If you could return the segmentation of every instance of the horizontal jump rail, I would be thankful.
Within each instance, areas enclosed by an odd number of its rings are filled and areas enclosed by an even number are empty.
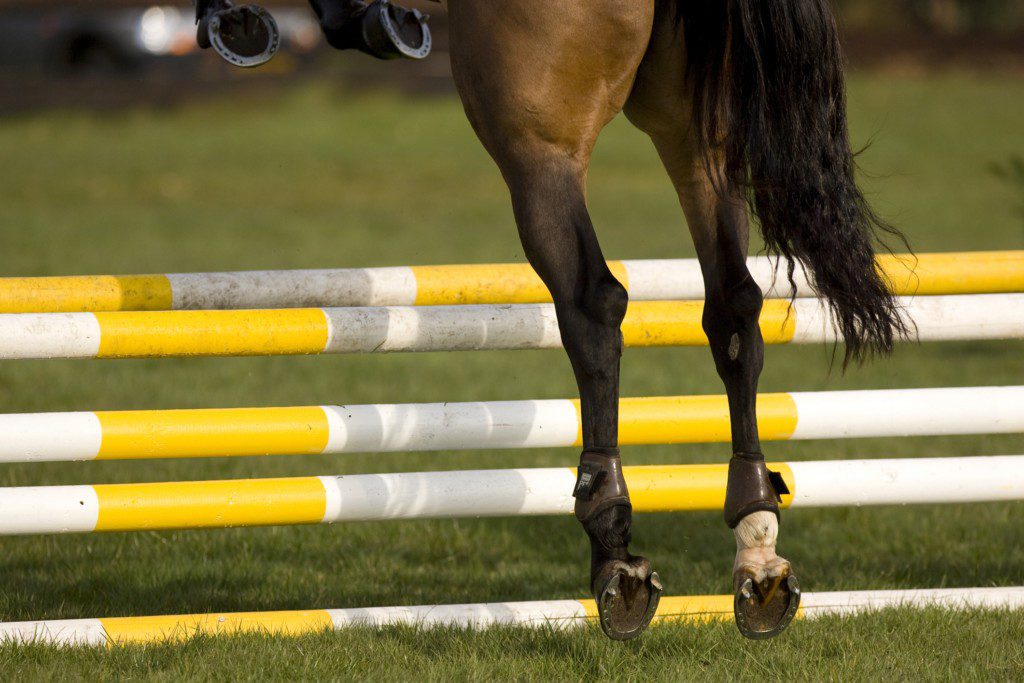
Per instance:
[[[217,309],[536,303],[551,302],[546,288],[528,264],[461,265],[339,269],[258,271],[145,275],[0,278],[0,313]],[[896,295],[937,295],[1024,292],[1024,251],[994,251],[986,252],[880,255],[878,263]],[[626,287],[632,300],[704,299],[704,286],[697,259],[609,261],[609,268]],[[777,269],[775,260],[762,256],[748,258],[748,266],[765,294],[788,298],[791,290],[783,266]],[[795,274],[798,297],[815,296],[800,268]]]
[[[357,627],[403,625],[478,628],[513,626],[575,628],[595,620],[598,612],[592,599],[334,609],[53,620],[0,623],[0,642],[102,646],[183,641],[198,636],[230,636],[248,633],[291,636]],[[1024,610],[1024,587],[985,587],[973,588],[804,592],[796,618],[809,619],[830,615],[844,615],[896,608],[939,608],[955,610]],[[728,595],[662,596],[654,623],[697,623],[733,619],[733,596]]]
[[[65,358],[120,358],[204,356],[287,355],[330,353],[538,349],[562,346],[552,304],[503,305],[286,309],[228,311],[187,311],[0,314],[0,359]],[[920,341],[1024,338],[1024,293],[901,298],[904,315],[914,323]],[[705,345],[707,340],[701,325],[703,301],[644,301],[631,303],[621,329],[627,346],[640,347]],[[771,344],[828,342],[836,338],[829,313],[817,299],[799,299],[793,302],[767,300],[759,322],[766,342]]]
[[[405,519],[515,516],[571,514],[575,468],[551,468],[400,473],[264,479],[95,485],[16,487],[0,489],[0,535],[286,525]],[[776,463],[770,466],[781,473],[791,493],[782,496],[783,507],[810,507],[1024,500],[1024,456],[989,456],[983,457],[832,461]],[[724,504],[727,464],[638,466],[623,468],[635,512],[720,511]]]
[[[213,409],[14,414],[0,415],[0,462],[103,460],[455,450],[570,447],[581,445],[579,400],[564,399],[521,401]],[[1024,386],[772,393],[758,395],[757,412],[761,440],[780,440],[1005,433],[1024,433]],[[725,395],[623,398],[620,403],[619,440],[621,445],[726,442],[731,439],[728,405]]]

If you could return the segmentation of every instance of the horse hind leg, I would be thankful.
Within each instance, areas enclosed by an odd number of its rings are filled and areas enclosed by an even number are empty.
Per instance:
[[[733,530],[737,546],[733,574],[736,624],[745,637],[760,639],[778,634],[790,623],[799,604],[799,587],[788,561],[776,554],[781,494],[788,493],[780,476],[768,470],[760,445],[756,415],[757,386],[764,359],[764,344],[759,323],[763,299],[760,288],[746,267],[748,227],[745,206],[739,197],[723,198],[714,192],[700,163],[687,165],[691,170],[684,174],[678,166],[667,162],[680,189],[681,199],[703,272],[706,295],[702,321],[718,374],[725,385],[729,408],[733,454],[729,466],[724,514],[726,523]],[[674,158],[665,141],[658,142],[663,157]]]
[[[729,405],[733,452],[729,465],[724,515],[727,525],[733,529],[737,547],[733,571],[736,622],[742,634],[758,640],[779,634],[795,616],[800,594],[790,563],[776,554],[781,496],[787,492],[781,477],[767,469],[759,440],[756,416],[757,382],[763,365],[764,345],[759,323],[763,294],[746,267],[747,223],[744,205],[738,198],[722,199],[706,183],[702,192],[692,180],[685,185],[690,191],[683,203],[702,267],[706,291],[703,324],[719,376],[725,385]]]
[[[590,586],[598,605],[601,626],[608,636],[619,641],[635,637],[645,629],[656,611],[662,587],[647,558],[630,554],[632,510],[617,446],[619,367],[622,347],[620,327],[627,307],[627,291],[611,273],[599,246],[584,200],[582,170],[559,150],[532,148],[522,163],[503,160],[502,168],[510,187],[522,243],[530,261],[551,292],[563,342],[577,380],[581,401],[583,445],[575,490],[575,513],[591,544]]]
[[[552,295],[563,342],[580,391],[583,445],[574,495],[576,515],[591,542],[590,586],[598,604],[601,627],[610,638],[622,640],[638,636],[654,616],[662,586],[648,559],[630,554],[632,511],[617,446],[619,367],[622,345],[620,326],[626,311],[627,293],[606,265],[586,206],[585,179],[591,151],[602,127],[621,110],[649,36],[653,2],[622,3],[617,0],[569,0],[580,7],[567,12],[565,4],[537,3],[524,0],[465,0],[450,3],[451,55],[455,80],[472,125],[501,170],[511,192],[516,221],[526,255]],[[496,30],[513,25],[517,30]]]
[[[737,550],[733,571],[735,620],[743,636],[758,639],[774,636],[790,623],[799,605],[800,591],[789,562],[775,553],[778,538],[780,493],[785,493],[782,479],[767,469],[761,450],[756,419],[756,391],[764,356],[764,345],[758,321],[762,303],[762,292],[746,267],[749,228],[744,201],[740,193],[719,194],[713,186],[690,127],[692,102],[684,88],[686,61],[680,28],[669,22],[661,22],[624,111],[633,123],[650,135],[679,196],[701,264],[706,292],[703,324],[719,376],[725,385],[729,406],[733,453],[729,467],[725,512],[726,523],[733,529]]]

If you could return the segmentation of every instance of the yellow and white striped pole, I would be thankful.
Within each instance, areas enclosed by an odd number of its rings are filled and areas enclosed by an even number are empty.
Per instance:
[[[369,268],[137,275],[0,278],[0,313],[174,310],[533,303],[550,303],[548,292],[528,263]],[[882,255],[877,258],[880,269],[897,295],[938,295],[1024,292],[1024,251]],[[629,291],[631,300],[703,299],[705,295],[699,264],[695,259],[610,261],[610,269]],[[762,256],[748,259],[748,267],[766,295],[788,298],[791,290],[783,268],[777,268],[775,261]],[[814,296],[802,270],[796,272],[797,297]]]
[[[15,414],[0,415],[0,462],[106,460],[238,456],[335,454],[339,453],[570,447],[581,445],[580,409],[578,400],[555,399],[493,402],[312,406],[298,407]],[[839,438],[1005,433],[1024,433],[1024,386],[1012,386],[760,394],[757,402],[759,434],[764,441]],[[623,398],[620,404],[619,438],[621,445],[726,442],[731,438],[728,405],[725,395]]]
[[[110,646],[183,641],[200,636],[229,636],[251,633],[292,636],[358,627],[377,627],[401,624],[428,627],[481,628],[507,626],[574,628],[595,620],[598,612],[592,599],[334,609],[53,620],[0,623],[0,641],[26,644]],[[953,609],[1024,610],[1024,586],[820,592],[803,592],[797,619],[809,619],[829,615],[845,615],[894,608],[912,609],[933,608]],[[662,596],[654,623],[699,623],[733,619],[733,596],[728,595]]]
[[[238,527],[411,519],[571,514],[575,468],[552,468],[425,472],[240,480],[0,488],[0,534],[9,535]],[[768,465],[781,474],[791,493],[782,496],[782,507],[850,506],[1024,500],[1024,455],[954,458],[894,459],[777,463]],[[723,509],[727,472],[726,464],[625,467],[624,473],[635,512],[713,511]]]
[[[561,347],[556,317],[552,304],[284,309],[225,311],[177,311],[86,313],[0,314],[0,359],[59,358],[113,358],[274,355],[346,353],[540,349]],[[904,316],[912,322],[919,340],[926,341],[1024,338],[1024,294],[922,297],[900,300]],[[651,301],[631,303],[621,329],[626,346],[638,347],[703,345],[708,342],[701,326],[702,301]],[[767,300],[759,321],[766,344],[830,342],[836,338],[828,310],[817,299],[799,299],[792,303]]]

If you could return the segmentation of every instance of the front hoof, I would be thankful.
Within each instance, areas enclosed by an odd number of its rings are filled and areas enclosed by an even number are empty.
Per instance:
[[[644,558],[636,558],[630,563],[616,561],[609,563],[598,575],[595,581],[595,594],[601,628],[609,638],[620,641],[629,640],[643,632],[651,621],[656,611],[663,588],[657,573],[650,570],[650,563]]]
[[[229,6],[206,17],[201,21],[199,31],[199,41],[200,47],[212,46],[223,59],[234,65],[247,68],[262,65],[272,58],[280,46],[280,33],[275,20],[264,8],[253,5]],[[206,27],[204,36],[203,23]]]
[[[782,632],[792,621],[799,606],[801,592],[796,577],[787,571],[777,576],[765,576],[760,582],[748,569],[738,569],[734,575],[734,610],[736,625],[743,636],[750,639],[758,640],[771,638]]]

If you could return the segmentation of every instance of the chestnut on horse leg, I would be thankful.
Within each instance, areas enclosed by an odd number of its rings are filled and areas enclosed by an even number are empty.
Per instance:
[[[620,327],[627,305],[627,292],[609,271],[586,206],[585,181],[590,155],[599,132],[622,108],[651,32],[652,2],[624,3],[617,0],[588,0],[585,12],[580,4],[454,0],[449,5],[453,73],[471,123],[502,172],[510,190],[519,233],[527,257],[551,292],[563,341],[577,380],[581,400],[584,448],[579,463],[575,511],[591,542],[591,589],[597,600],[602,628],[613,639],[636,637],[647,626],[658,604],[661,586],[647,559],[630,554],[631,509],[617,446],[619,367],[622,343]]]

